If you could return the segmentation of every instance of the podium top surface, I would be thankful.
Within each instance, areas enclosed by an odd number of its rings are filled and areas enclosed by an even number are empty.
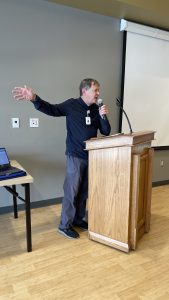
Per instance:
[[[112,147],[130,146],[134,146],[148,142],[150,142],[155,139],[154,138],[155,131],[141,131],[137,132],[133,132],[132,134],[117,134],[106,136],[99,137],[93,138],[89,140],[85,141],[86,145],[86,150],[101,148]]]

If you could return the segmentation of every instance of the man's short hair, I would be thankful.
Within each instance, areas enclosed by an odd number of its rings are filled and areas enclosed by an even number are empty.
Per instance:
[[[94,79],[90,78],[85,78],[87,79],[83,79],[80,84],[79,88],[80,92],[80,96],[82,96],[82,90],[85,89],[87,90],[91,88],[92,84],[97,85],[99,87],[100,85],[98,81]]]

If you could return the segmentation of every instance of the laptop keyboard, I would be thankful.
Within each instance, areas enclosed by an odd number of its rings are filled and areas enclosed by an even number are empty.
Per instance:
[[[10,169],[0,170],[0,175],[6,175],[15,173],[21,170],[15,167],[10,167]]]

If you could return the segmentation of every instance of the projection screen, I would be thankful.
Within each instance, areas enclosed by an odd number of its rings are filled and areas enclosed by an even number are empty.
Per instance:
[[[153,142],[153,146],[157,147],[164,146],[169,146],[169,68],[169,32],[150,27],[137,24],[123,20],[121,20],[121,31],[126,30],[126,50],[125,57],[123,103],[123,108],[127,113],[131,123],[133,131],[151,130],[156,131],[155,138],[157,139]],[[124,115],[123,114],[122,123],[122,132],[127,133],[129,132],[129,128]]]

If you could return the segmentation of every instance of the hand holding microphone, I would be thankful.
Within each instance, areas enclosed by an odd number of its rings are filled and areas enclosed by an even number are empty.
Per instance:
[[[103,104],[103,100],[102,99],[98,99],[99,113],[102,119],[105,120],[107,119],[107,116],[106,115],[108,114],[108,110],[106,105]]]

